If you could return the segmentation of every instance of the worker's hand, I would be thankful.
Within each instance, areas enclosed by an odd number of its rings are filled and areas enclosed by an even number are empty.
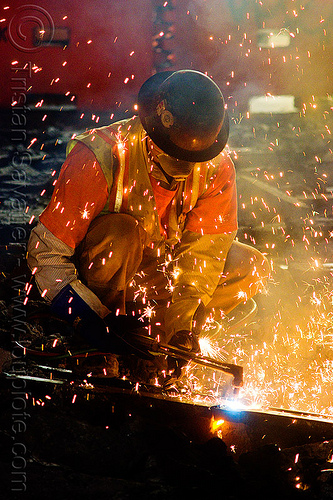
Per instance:
[[[185,330],[181,330],[174,334],[169,343],[169,344],[182,350],[195,353],[200,352],[200,347],[197,336],[193,332]]]
[[[128,333],[134,333],[138,334],[147,335],[148,333],[145,322],[137,316],[117,315],[110,313],[104,318],[104,322],[110,330],[118,335],[122,336]]]
[[[72,325],[74,329],[83,340],[93,347],[103,352],[110,352],[118,354],[125,354],[134,353],[142,357],[146,354],[140,349],[132,346],[130,336],[131,332],[138,332],[140,328],[144,331],[144,323],[139,321],[139,319],[128,316],[117,316],[110,314],[103,319],[82,299],[70,285],[67,285],[55,298],[52,302],[51,307],[52,312]],[[129,333],[128,337],[125,333]]]
[[[199,353],[200,351],[200,347],[197,336],[191,331],[182,330],[175,333],[169,342],[170,345],[184,351],[188,352]],[[165,385],[169,386],[181,376],[181,371],[183,367],[187,365],[188,361],[181,358],[177,358],[168,356],[167,360],[169,376],[167,380]]]
[[[139,342],[138,337],[147,335],[147,331],[143,322],[136,317],[121,315],[116,315],[110,313],[103,320],[99,317],[92,321],[88,318],[82,321],[78,324],[77,329],[81,336],[98,349],[103,352],[110,352],[122,355],[134,354],[143,359],[151,359],[152,357]]]

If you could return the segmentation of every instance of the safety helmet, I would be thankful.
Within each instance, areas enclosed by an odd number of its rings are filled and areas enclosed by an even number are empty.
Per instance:
[[[229,132],[229,122],[222,93],[219,88],[211,78],[200,72],[192,70],[182,70],[173,72],[169,71],[157,73],[148,79],[141,87],[138,97],[138,111],[141,122],[145,130],[154,143],[167,154],[177,159],[192,162],[202,162],[209,161],[220,153],[227,143]]]

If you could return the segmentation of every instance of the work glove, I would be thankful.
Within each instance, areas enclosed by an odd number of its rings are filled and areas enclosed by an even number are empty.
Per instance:
[[[138,346],[134,346],[131,340],[131,334],[142,335],[147,334],[146,325],[137,317],[126,316],[124,315],[117,316],[111,313],[103,319],[80,297],[70,285],[66,285],[61,291],[53,300],[51,306],[52,312],[72,325],[78,335],[91,346],[102,352],[111,352],[117,354],[135,354],[145,359],[151,359],[150,355]]]
[[[185,330],[181,330],[174,334],[169,342],[170,345],[186,352],[196,353],[200,353],[200,347],[199,342],[197,336],[193,332]],[[185,359],[168,356],[167,360],[168,366],[168,371],[171,377],[168,383],[179,378],[181,374],[181,369],[189,362]]]
[[[185,351],[191,352],[195,352],[195,353],[200,351],[200,347],[197,336],[193,332],[185,330],[181,330],[174,334],[169,343],[171,345]]]

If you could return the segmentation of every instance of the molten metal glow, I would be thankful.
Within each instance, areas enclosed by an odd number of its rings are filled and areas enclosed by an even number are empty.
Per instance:
[[[216,420],[213,418],[212,417],[211,425],[211,429],[212,433],[214,433],[218,431],[223,425],[225,423],[223,419]]]

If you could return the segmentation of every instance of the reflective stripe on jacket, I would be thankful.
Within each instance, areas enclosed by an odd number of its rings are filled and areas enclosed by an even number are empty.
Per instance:
[[[164,238],[161,234],[154,194],[150,179],[145,138],[146,134],[137,116],[129,120],[125,120],[78,135],[66,146],[68,155],[78,141],[84,143],[94,154],[103,172],[108,185],[109,197],[102,213],[113,212],[127,213],[135,217],[142,225],[150,237],[151,246],[159,245]],[[210,184],[209,180],[217,169],[216,163],[222,159],[220,155],[214,162],[200,163],[196,164],[190,176],[181,185],[175,194],[168,215],[168,221],[166,225],[167,243],[173,245],[180,241],[186,221],[186,217],[196,204],[199,197]],[[231,231],[236,228],[232,226]]]

